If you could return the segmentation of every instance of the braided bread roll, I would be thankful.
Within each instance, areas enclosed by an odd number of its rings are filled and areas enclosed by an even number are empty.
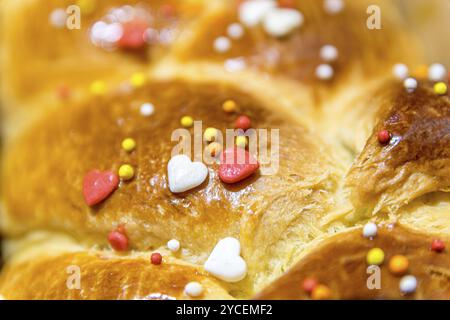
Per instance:
[[[46,50],[34,60],[56,73],[89,64],[89,58],[98,57],[102,62],[91,66],[105,69],[104,77],[94,71],[79,74],[83,83],[75,81],[76,96],[60,101],[48,98],[61,77],[36,73],[39,86],[28,101],[15,88],[14,81],[7,81],[4,107],[8,117],[2,166],[0,228],[5,239],[3,246],[6,263],[0,274],[0,294],[9,299],[223,299],[244,298],[277,299],[384,298],[449,299],[449,257],[444,245],[450,239],[449,177],[449,94],[437,94],[426,77],[417,74],[418,86],[407,91],[401,81],[392,77],[391,67],[399,61],[414,66],[422,56],[390,1],[373,1],[383,9],[383,30],[366,29],[368,1],[347,1],[344,8],[325,7],[322,1],[265,1],[274,20],[251,24],[256,7],[246,13],[242,7],[250,4],[216,0],[196,1],[197,15],[182,7],[179,11],[184,33],[156,58],[133,61],[128,50],[106,52],[89,44],[85,34],[61,45],[57,61],[68,59],[74,67],[48,64]],[[203,137],[207,127],[225,135],[226,129],[249,125],[235,124],[241,114],[251,120],[251,128],[267,130],[269,136],[267,149],[280,151],[266,162],[263,147],[252,149],[248,138],[248,153],[258,159],[260,168],[246,167],[251,173],[238,181],[224,181],[223,172],[225,146],[215,146],[211,163],[206,160],[213,150]],[[173,151],[179,139],[172,134],[185,125],[191,160],[196,161],[195,143],[200,141],[203,165],[183,162],[190,169],[196,166],[195,185],[179,185],[171,178]],[[380,264],[382,287],[372,291],[367,283],[369,265]],[[143,82],[123,89],[123,81],[138,67],[146,70]],[[107,80],[107,90],[93,95],[88,84],[99,78]],[[108,193],[91,201],[95,183],[106,184]],[[400,254],[410,265],[397,273],[392,266]],[[34,114],[25,122],[13,106],[20,102],[24,111]],[[101,2],[92,17],[102,17],[111,5]],[[13,38],[6,42],[6,52],[21,52]],[[366,254],[375,248],[383,249],[381,262]],[[326,44],[332,44],[339,54],[319,53]],[[331,79],[317,68],[324,63],[334,72]],[[18,83],[24,80],[17,64],[7,64],[17,75]],[[293,21],[291,27],[277,20],[276,14]],[[312,290],[301,286],[305,281],[317,282]],[[40,1],[16,7],[18,13]],[[26,23],[8,30],[30,30]],[[56,31],[43,29],[43,34],[51,39]],[[379,141],[382,130],[388,132],[388,141]],[[87,55],[69,53],[71,45]],[[203,127],[191,126],[190,120],[200,120]],[[136,144],[128,148],[125,139],[132,138]],[[151,8],[160,2],[150,1]]]

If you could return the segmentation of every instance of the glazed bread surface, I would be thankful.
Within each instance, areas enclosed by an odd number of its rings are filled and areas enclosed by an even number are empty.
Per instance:
[[[137,1],[97,1],[92,12],[82,14],[83,27],[73,32],[47,25],[51,10],[66,6],[67,2],[30,0],[22,2],[1,2],[1,14],[9,13],[2,27],[2,71],[3,149],[1,163],[1,201],[0,224],[5,265],[0,273],[0,294],[7,299],[394,299],[449,299],[450,265],[448,250],[439,246],[450,241],[450,102],[448,92],[437,94],[435,84],[421,69],[422,48],[408,30],[393,1],[347,1],[340,12],[330,13],[321,1],[264,1],[302,14],[303,23],[284,36],[271,36],[262,23],[250,27],[241,20],[243,1],[146,1],[148,13],[170,10],[171,19],[154,20],[156,30],[169,29],[178,35],[170,44],[150,43],[138,50],[97,48],[89,39],[91,29],[113,9],[125,5],[137,6]],[[239,135],[239,117],[245,115],[251,122],[243,149],[258,160],[259,168],[243,180],[227,183],[221,175],[223,150]],[[207,177],[189,191],[173,192],[168,166],[182,142],[184,153],[193,161],[204,162]],[[240,247],[233,259],[245,264],[244,276],[230,281],[212,272],[207,263],[222,240],[233,238]],[[121,175],[118,184],[95,205],[86,198],[86,178],[91,171],[118,174],[125,164],[133,168],[130,178]],[[382,288],[368,290],[368,252],[376,247],[384,251],[384,260],[380,262]],[[320,48],[330,43],[339,51],[336,59],[327,62],[334,72],[329,80],[317,76],[317,67],[324,63]],[[383,29],[370,31],[366,26],[368,5],[378,5],[383,11]],[[402,79],[392,76],[392,67],[399,62],[407,65],[418,86],[408,91]],[[213,154],[205,137],[207,127],[224,137],[229,129],[234,135]],[[232,39],[229,50],[217,50],[216,39],[228,35],[232,23],[240,24],[244,34]],[[409,266],[402,275],[392,273],[389,262],[396,254],[408,258]],[[405,275],[413,275],[417,281],[415,290],[406,293],[400,283]],[[307,292],[302,283],[309,278],[321,283],[322,294]],[[118,232],[127,245],[119,250],[110,235]],[[193,294],[187,287],[194,282],[201,286],[201,293]],[[367,237],[366,227],[374,223],[379,230]],[[250,142],[259,142],[268,135],[267,144],[253,148]],[[135,145],[125,151],[124,140],[132,138]],[[79,274],[79,286],[73,287],[73,273]],[[172,249],[168,241],[175,240],[180,248]],[[389,135],[386,141],[379,140],[383,130]],[[103,90],[92,90],[100,80]],[[13,19],[23,15],[33,19]]]

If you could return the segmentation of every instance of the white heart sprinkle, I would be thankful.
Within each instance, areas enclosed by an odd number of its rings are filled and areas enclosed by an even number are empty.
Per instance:
[[[273,0],[249,0],[251,1],[246,1],[240,5],[239,10],[239,16],[240,22],[249,27],[257,26],[263,19],[266,14],[270,11],[276,7],[276,2]]]
[[[216,277],[227,282],[237,282],[245,278],[247,271],[247,266],[245,261],[240,255],[240,241],[230,236],[219,241],[211,253],[204,265],[204,269]]]
[[[296,28],[303,24],[303,16],[298,10],[285,8],[278,8],[269,11],[265,16],[263,23],[265,31],[270,35],[276,37],[280,37],[284,36],[288,34]]]
[[[168,164],[167,171],[168,169],[168,175],[169,187],[170,191],[174,193],[178,193],[186,191],[196,187],[203,183],[206,178],[208,174],[208,170],[206,166],[201,162],[192,162],[188,156],[184,155],[177,155],[172,157]]]

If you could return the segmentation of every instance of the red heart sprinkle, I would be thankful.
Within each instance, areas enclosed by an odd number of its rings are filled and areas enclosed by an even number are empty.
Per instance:
[[[128,240],[127,235],[117,230],[113,230],[115,231],[110,232],[108,236],[108,240],[112,248],[117,251],[124,251],[128,250]]]
[[[250,176],[259,168],[259,164],[257,160],[244,149],[236,147],[232,148],[228,148],[222,153],[220,157],[219,176],[222,181],[226,183],[235,183],[240,181]]]
[[[96,170],[92,170],[85,175],[83,183],[83,194],[85,201],[87,205],[92,206],[99,203],[105,199],[118,187],[119,179],[118,175],[110,171],[103,172]]]
[[[128,22],[122,23],[123,33],[121,38],[119,39],[118,44],[119,47],[125,49],[138,49],[144,46],[146,42],[145,39],[145,32],[149,27],[148,23],[142,20],[133,20]]]

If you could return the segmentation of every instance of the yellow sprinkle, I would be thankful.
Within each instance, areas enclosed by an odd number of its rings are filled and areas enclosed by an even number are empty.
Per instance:
[[[371,265],[380,265],[383,263],[384,259],[384,253],[382,249],[378,248],[372,248],[367,254],[366,259],[368,264]]]
[[[314,300],[326,300],[331,298],[331,291],[327,286],[319,284],[314,289],[311,294],[311,298]]]
[[[130,81],[132,86],[136,88],[141,87],[145,84],[146,80],[146,75],[143,73],[139,72],[133,74]]]
[[[434,85],[434,90],[436,94],[442,95],[447,93],[447,85],[443,82],[439,82]]]
[[[222,150],[223,149],[221,144],[217,142],[212,142],[207,146],[207,150],[209,154],[213,157],[217,156]]]
[[[128,152],[132,151],[135,148],[136,144],[135,140],[131,138],[127,138],[122,141],[122,148]]]
[[[106,92],[106,84],[102,81],[98,80],[91,83],[90,88],[90,92],[94,95],[101,96],[99,95],[104,95]]]
[[[214,128],[210,127],[206,129],[203,136],[205,141],[210,142],[216,139],[217,138],[218,130]]]
[[[228,100],[224,102],[222,106],[224,111],[228,113],[231,113],[237,111],[237,104],[232,100]]]
[[[129,180],[133,178],[134,174],[134,170],[132,166],[128,164],[123,164],[125,165],[121,165],[118,172],[121,179],[122,178],[124,180]]]
[[[236,139],[236,146],[241,148],[245,148],[247,145],[247,137],[245,136],[237,136]]]
[[[82,14],[89,15],[93,13],[95,11],[96,7],[96,0],[78,0],[76,3],[79,7]]]
[[[192,117],[188,116],[184,116],[182,117],[180,122],[182,126],[188,128],[192,126],[194,121]]]

